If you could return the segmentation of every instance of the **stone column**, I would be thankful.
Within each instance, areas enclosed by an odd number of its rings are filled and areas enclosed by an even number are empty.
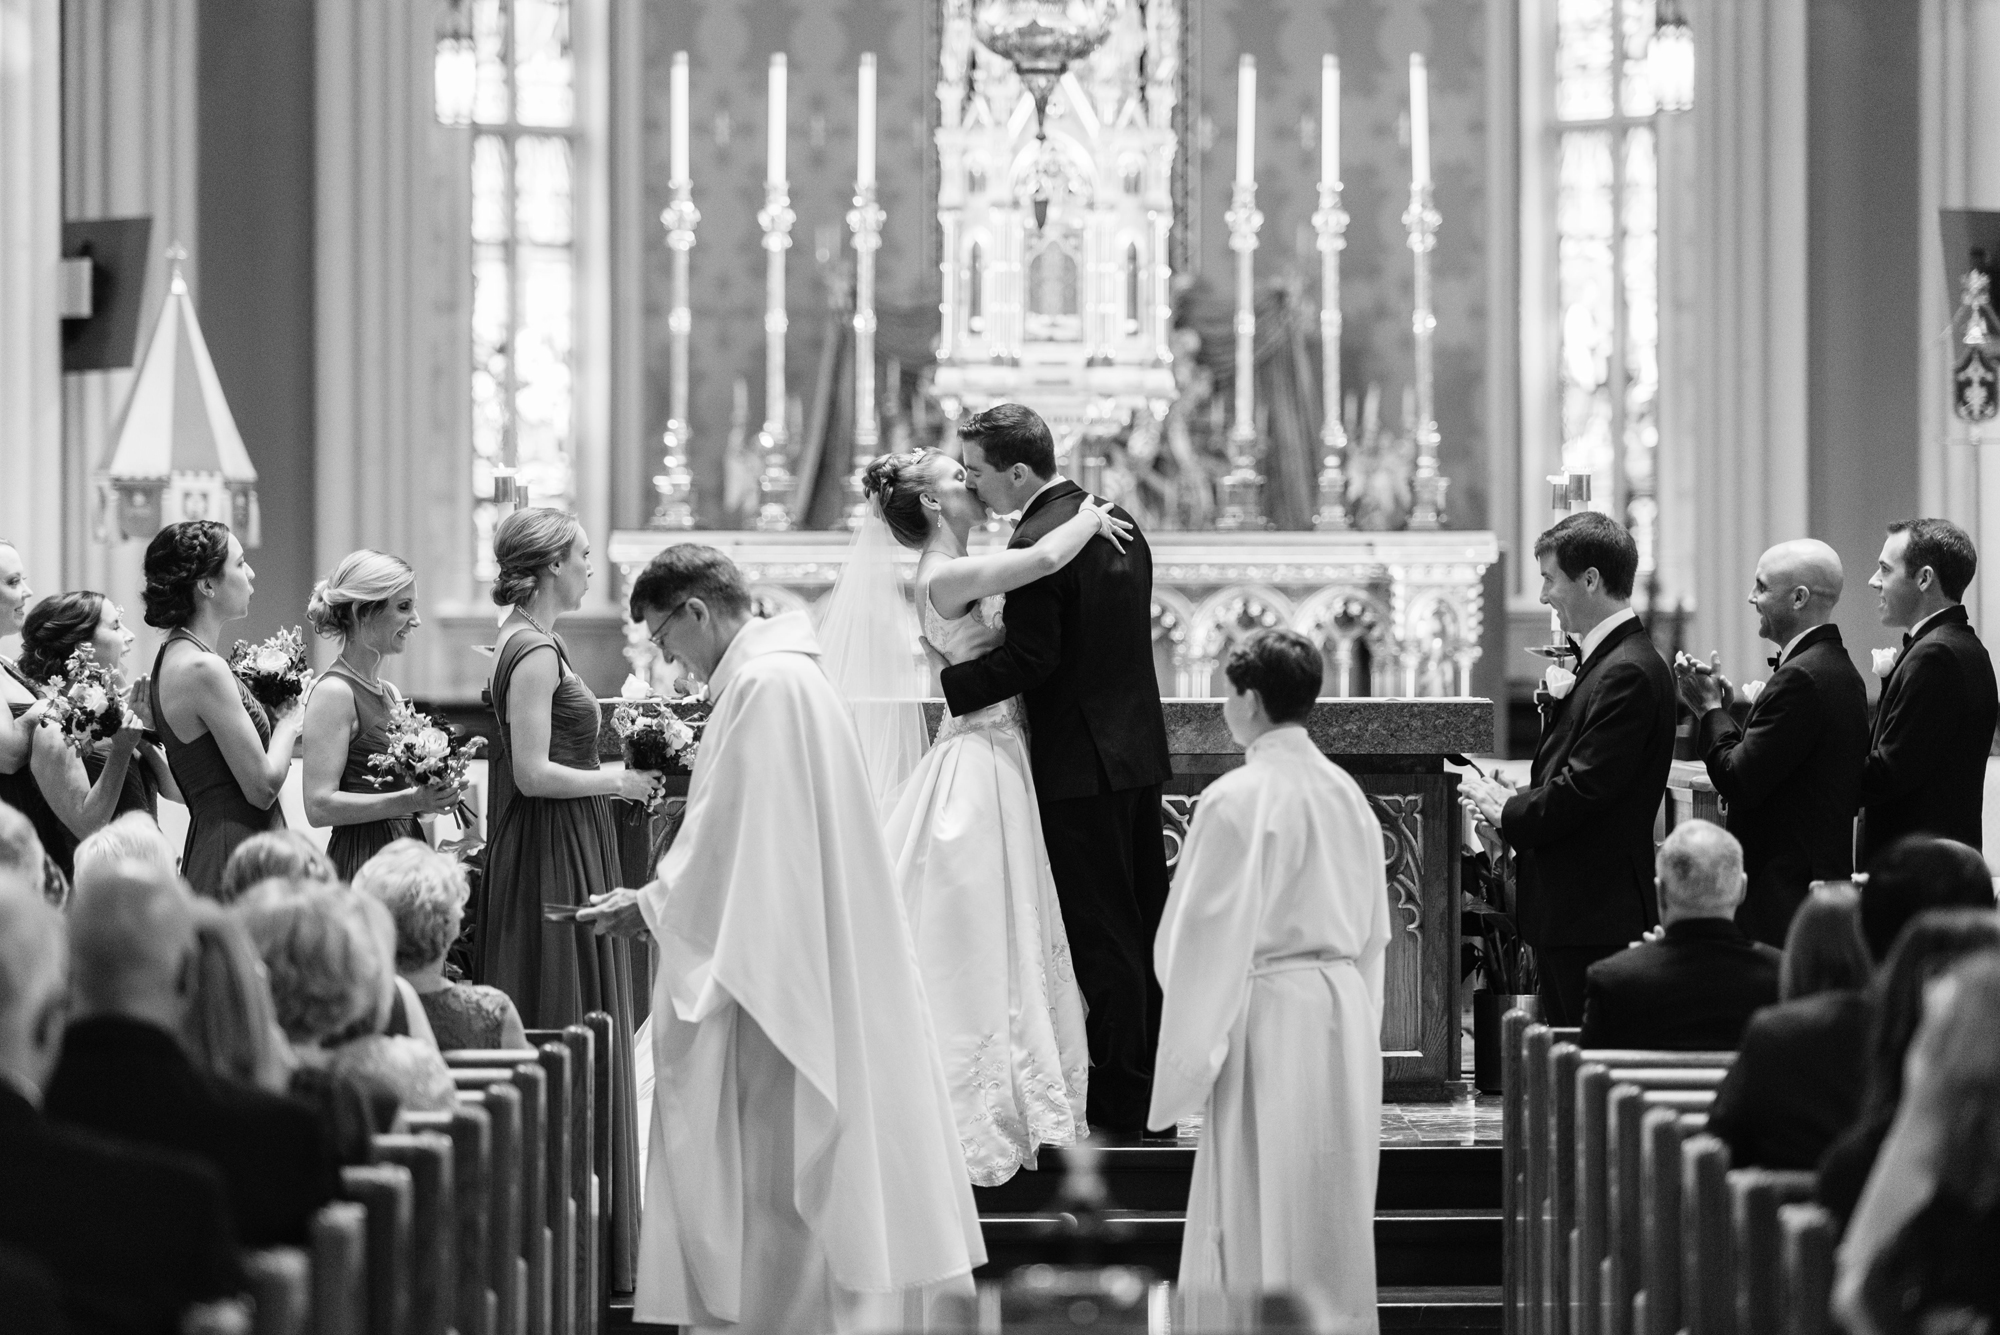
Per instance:
[[[4,442],[6,483],[0,487],[0,536],[16,546],[38,591],[55,591],[63,585],[62,405],[58,303],[62,174],[60,8],[57,0],[0,0],[0,442]]]

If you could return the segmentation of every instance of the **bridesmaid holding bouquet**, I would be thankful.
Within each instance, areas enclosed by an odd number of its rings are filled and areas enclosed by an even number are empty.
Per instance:
[[[146,623],[170,633],[157,654],[151,681],[151,712],[191,819],[180,871],[198,893],[214,898],[230,853],[251,834],[286,827],[279,801],[303,718],[299,700],[293,698],[272,717],[241,682],[215,648],[225,624],[248,616],[255,575],[237,538],[221,522],[196,520],[167,525],[150,541],[144,558]]]
[[[463,793],[459,787],[397,785],[369,763],[384,752],[389,716],[403,698],[394,684],[378,675],[384,658],[404,651],[408,638],[421,624],[414,571],[400,557],[365,549],[346,555],[315,588],[305,614],[315,633],[341,643],[338,660],[315,683],[305,707],[303,797],[307,816],[314,824],[334,827],[326,851],[340,878],[348,881],[375,852],[400,838],[425,838],[418,817],[453,810]]]

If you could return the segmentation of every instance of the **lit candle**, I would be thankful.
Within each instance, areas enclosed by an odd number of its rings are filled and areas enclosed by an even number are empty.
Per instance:
[[[1332,53],[1323,56],[1321,77],[1322,117],[1321,153],[1321,183],[1331,186],[1339,183],[1340,77],[1338,60]]]
[[[1254,57],[1245,53],[1239,59],[1236,161],[1236,184],[1252,186],[1255,182],[1255,124],[1256,74]]]
[[[1421,54],[1413,53],[1410,58],[1410,109],[1412,178],[1413,185],[1428,187],[1432,184],[1428,95],[1428,79],[1426,61]]]
[[[782,52],[771,56],[768,78],[769,120],[767,138],[767,180],[774,183],[784,182],[786,177],[787,58]]]
[[[857,133],[857,183],[862,186],[874,186],[876,171],[876,58],[874,53],[863,53],[860,64]]]
[[[670,180],[676,182],[689,180],[689,108],[688,57],[685,51],[675,52],[670,75]]]

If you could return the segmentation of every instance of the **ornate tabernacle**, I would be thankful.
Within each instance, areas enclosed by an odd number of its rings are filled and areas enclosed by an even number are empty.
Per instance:
[[[1483,574],[1497,558],[1496,540],[1489,532],[1157,533],[1147,535],[1153,552],[1155,652],[1163,696],[1215,696],[1217,667],[1234,639],[1264,626],[1290,626],[1318,641],[1327,655],[1329,696],[1459,696],[1470,692],[1472,667],[1480,655]],[[651,556],[673,541],[702,542],[728,552],[748,574],[766,611],[816,607],[832,586],[850,541],[846,533],[730,531],[676,534],[640,530],[614,532],[609,551],[627,589]],[[628,655],[641,670],[655,656],[641,629],[632,627]],[[1000,542],[998,535],[974,534],[974,544]]]
[[[1443,766],[1448,755],[1491,751],[1494,732],[1493,705],[1488,699],[1322,700],[1307,724],[1317,746],[1358,779],[1381,826],[1393,931],[1387,954],[1382,1038],[1387,1096],[1403,1100],[1444,1098],[1459,1078],[1459,850],[1461,822],[1456,799],[1457,777]],[[1176,861],[1203,789],[1217,777],[1242,763],[1242,752],[1229,737],[1218,702],[1170,699],[1164,703],[1174,775],[1162,800],[1170,866]],[[669,779],[670,800],[651,823],[633,807],[624,834],[624,874],[628,883],[641,884],[676,827],[688,780]],[[602,701],[607,723],[600,733],[607,761],[619,757],[608,716],[620,701]],[[927,704],[933,733],[942,715],[942,702]]]

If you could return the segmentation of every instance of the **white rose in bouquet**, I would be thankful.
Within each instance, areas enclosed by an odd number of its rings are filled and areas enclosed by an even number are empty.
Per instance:
[[[93,685],[85,688],[78,699],[79,706],[87,713],[94,716],[103,714],[109,708],[110,700],[108,694],[103,688]]]

